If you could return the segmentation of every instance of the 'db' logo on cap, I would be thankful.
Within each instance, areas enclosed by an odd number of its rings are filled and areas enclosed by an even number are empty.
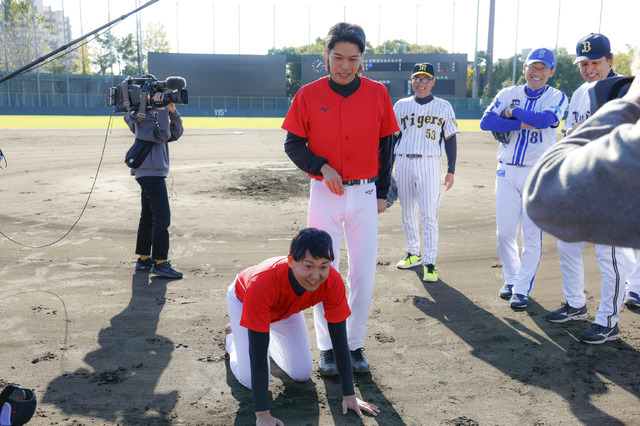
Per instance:
[[[540,48],[538,55],[538,59],[539,57],[541,59],[545,57],[546,51],[547,50],[541,49]]]
[[[581,53],[587,53],[591,51],[592,50],[591,45],[592,44],[588,41],[584,41],[583,43],[582,41],[582,48]]]

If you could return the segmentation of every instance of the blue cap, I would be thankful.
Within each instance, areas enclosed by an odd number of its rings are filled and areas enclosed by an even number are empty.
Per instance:
[[[574,60],[574,64],[587,60],[596,60],[602,58],[607,54],[611,53],[610,43],[607,37],[598,33],[592,33],[580,39],[576,46],[576,59]]]
[[[555,67],[555,57],[553,53],[550,49],[543,48],[539,48],[530,52],[525,62],[525,65],[529,65],[536,62],[542,62],[550,69]]]

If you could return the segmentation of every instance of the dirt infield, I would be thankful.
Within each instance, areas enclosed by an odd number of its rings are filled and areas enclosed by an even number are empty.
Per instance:
[[[127,129],[114,129],[108,140],[99,174],[94,178],[103,152],[104,130],[4,130],[0,147],[7,157],[8,169],[0,171],[0,231],[23,245],[0,238],[0,385],[13,382],[34,389],[39,400],[34,425],[248,425],[254,423],[251,393],[234,380],[224,356],[223,329],[227,321],[225,291],[239,271],[268,257],[286,253],[291,236],[306,224],[308,179],[292,165],[283,151],[284,131],[249,129],[236,136],[231,129],[186,129],[185,136],[171,147],[172,171],[168,179],[172,212],[170,258],[186,276],[177,282],[134,272],[134,248],[139,208],[139,188],[122,160],[132,140]],[[380,407],[381,415],[360,420],[352,413],[341,415],[339,382],[314,373],[307,383],[295,383],[274,366],[270,387],[273,413],[289,425],[481,425],[640,424],[640,311],[624,309],[620,323],[622,339],[595,347],[579,343],[575,337],[592,323],[600,300],[600,277],[592,244],[584,252],[589,320],[556,325],[543,320],[543,313],[560,307],[562,293],[555,237],[545,235],[542,260],[527,310],[514,311],[496,294],[502,283],[500,263],[496,250],[493,188],[496,144],[487,134],[470,132],[460,135],[456,183],[444,196],[440,211],[439,283],[422,283],[419,270],[400,271],[394,267],[405,251],[398,204],[380,216],[378,267],[365,349],[372,366],[370,374],[356,376],[356,394]],[[83,215],[71,233],[56,244],[44,246],[62,237],[79,217],[95,180],[95,186]],[[318,359],[310,310],[307,315],[314,360]]]

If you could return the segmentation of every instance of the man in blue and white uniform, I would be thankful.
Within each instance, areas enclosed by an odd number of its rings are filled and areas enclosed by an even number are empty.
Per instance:
[[[504,284],[499,293],[500,297],[510,300],[511,308],[526,308],[541,255],[542,232],[529,218],[523,208],[522,190],[531,168],[546,150],[556,142],[558,133],[557,129],[564,114],[568,101],[563,92],[546,84],[555,72],[555,58],[551,49],[539,48],[531,51],[523,65],[523,72],[528,84],[511,86],[501,90],[483,114],[480,124],[482,130],[496,132],[503,135],[495,138],[501,142],[497,153],[498,165],[496,174],[495,201],[497,232],[497,248],[502,264]],[[522,227],[521,237],[523,249],[520,256],[517,240],[518,229]]]

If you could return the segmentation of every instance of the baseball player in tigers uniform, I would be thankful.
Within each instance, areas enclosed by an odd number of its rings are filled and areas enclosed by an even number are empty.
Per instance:
[[[423,63],[414,65],[411,83],[415,96],[400,99],[394,106],[394,112],[400,128],[399,139],[394,150],[396,161],[395,173],[402,212],[401,216],[408,254],[398,262],[397,268],[404,269],[423,263],[423,281],[434,282],[438,279],[436,263],[439,234],[437,213],[442,198],[441,185],[441,157],[446,152],[448,167],[445,177],[445,190],[449,190],[454,182],[454,177],[457,147],[456,135],[460,132],[453,109],[449,102],[433,96],[431,91],[435,83],[433,64]],[[418,212],[421,216],[423,234],[424,256],[420,256],[420,244]]]
[[[499,292],[500,297],[509,299],[512,308],[526,308],[541,255],[542,233],[524,211],[522,192],[525,181],[532,167],[546,150],[556,142],[557,130],[567,105],[567,99],[564,93],[546,84],[555,72],[555,58],[552,50],[539,48],[531,51],[522,67],[527,84],[508,87],[501,90],[483,114],[480,124],[481,129],[499,133],[494,135],[501,143],[498,149],[495,193],[496,197],[497,248],[501,261],[505,283]],[[520,225],[523,249],[521,257],[518,249],[517,236]]]
[[[634,261],[633,249],[596,244],[595,249],[602,277],[601,292],[601,302],[593,327],[578,336],[582,342],[598,344],[619,338],[619,331],[617,325],[623,300],[623,294],[627,273]],[[591,115],[591,102],[588,89],[597,81],[618,75],[612,71],[613,58],[608,38],[601,34],[591,33],[577,42],[575,64],[579,65],[581,75],[585,81],[573,94],[563,132],[569,135],[578,126]],[[584,242],[569,242],[558,240],[558,248],[564,296],[566,303],[558,309],[545,315],[548,321],[561,323],[571,320],[587,319],[588,313],[584,288],[584,271],[582,253],[584,249]]]
[[[347,278],[351,315],[346,322],[354,372],[369,372],[369,364],[362,352],[373,289],[377,259],[378,214],[384,212],[390,181],[392,146],[391,137],[398,129],[389,94],[382,84],[361,76],[365,46],[365,34],[361,27],[347,23],[338,23],[331,28],[325,42],[325,66],[330,75],[302,87],[296,94],[282,126],[287,132],[284,150],[294,163],[311,177],[311,185],[307,225],[327,231],[331,235],[336,255],[331,265],[338,270],[341,241],[344,233],[349,263]],[[323,311],[322,303],[314,306],[314,317],[318,346],[320,350],[320,372],[326,375],[337,375],[335,358]]]

